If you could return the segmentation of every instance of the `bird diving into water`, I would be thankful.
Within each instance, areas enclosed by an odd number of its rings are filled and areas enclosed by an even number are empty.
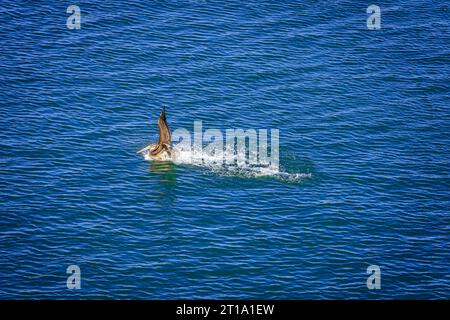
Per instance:
[[[172,153],[173,149],[172,146],[171,135],[169,127],[167,123],[165,108],[164,107],[159,116],[158,121],[159,135],[159,139],[157,143],[150,144],[150,145],[138,151],[137,153],[142,154],[148,158],[152,160],[172,160]]]

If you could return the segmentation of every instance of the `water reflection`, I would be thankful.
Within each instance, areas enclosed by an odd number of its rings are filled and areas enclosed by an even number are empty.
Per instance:
[[[157,191],[164,206],[172,204],[175,198],[174,195],[174,191],[176,184],[176,166],[173,162],[167,161],[151,161],[149,166],[149,170],[156,179],[160,187]]]

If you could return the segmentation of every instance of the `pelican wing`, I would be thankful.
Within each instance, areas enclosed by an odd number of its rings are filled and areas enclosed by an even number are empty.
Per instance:
[[[159,140],[155,149],[150,152],[151,155],[155,156],[164,151],[164,150],[169,151],[171,144],[171,135],[170,130],[168,126],[166,118],[165,110],[164,108],[158,119],[159,136]]]
[[[170,146],[171,144],[171,135],[170,130],[168,126],[166,118],[165,109],[163,109],[158,119],[159,134],[159,138],[158,145],[166,144]]]
[[[171,135],[170,130],[168,126],[166,118],[165,110],[164,108],[158,119],[159,139],[157,144],[152,144],[138,151],[138,153],[142,153],[150,150],[150,154],[154,156],[158,155],[160,153],[165,150],[170,154],[171,142]]]

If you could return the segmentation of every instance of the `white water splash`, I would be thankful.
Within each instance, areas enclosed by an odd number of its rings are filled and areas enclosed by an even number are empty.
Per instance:
[[[268,177],[289,182],[299,182],[312,177],[311,173],[293,173],[285,172],[279,169],[265,166],[245,164],[230,164],[228,160],[233,159],[234,155],[232,153],[226,154],[214,155],[207,154],[200,152],[195,152],[191,150],[183,150],[174,145],[173,152],[173,157],[169,160],[176,164],[182,164],[191,165],[208,169],[215,174],[223,176],[236,176],[250,178]],[[150,158],[149,153],[144,153],[145,160],[152,161],[156,161]],[[225,158],[228,163],[223,163]]]

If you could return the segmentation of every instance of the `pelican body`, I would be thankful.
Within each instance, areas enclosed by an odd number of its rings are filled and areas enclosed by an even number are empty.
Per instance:
[[[147,158],[151,160],[157,160],[164,161],[172,159],[172,148],[171,135],[170,130],[168,126],[166,116],[165,109],[163,109],[159,116],[158,121],[159,135],[159,139],[157,143],[150,144],[150,145],[138,151],[137,153],[142,154]]]

